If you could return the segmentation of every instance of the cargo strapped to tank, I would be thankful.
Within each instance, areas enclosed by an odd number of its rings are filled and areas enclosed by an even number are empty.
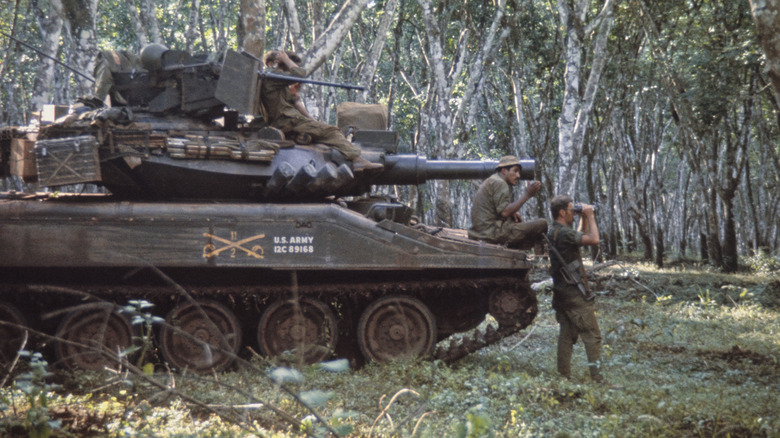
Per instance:
[[[82,136],[42,140],[38,140],[35,145],[35,154],[40,184],[48,187],[101,181],[101,171],[98,153],[99,144],[96,138],[90,135],[82,135]]]
[[[279,145],[273,142],[256,138],[248,139],[233,138],[221,136],[186,135],[182,137],[168,137],[167,142],[167,147],[169,154],[172,158],[187,159],[225,159],[249,161],[271,162],[279,149]]]

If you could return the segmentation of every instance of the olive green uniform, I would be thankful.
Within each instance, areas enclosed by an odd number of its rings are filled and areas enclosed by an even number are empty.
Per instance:
[[[468,231],[469,238],[476,240],[482,240],[493,243],[506,244],[511,247],[516,247],[523,243],[531,243],[545,232],[547,228],[547,220],[540,219],[524,222],[515,222],[513,217],[505,218],[501,216],[501,212],[512,202],[512,190],[510,185],[501,177],[500,173],[495,173],[484,181],[480,186],[475,197],[472,212],[472,226]]]
[[[126,51],[113,51],[105,50],[98,53],[93,73],[95,80],[93,87],[93,96],[102,101],[110,94],[112,105],[126,105],[127,103],[123,97],[114,88],[114,73],[127,73],[142,69],[143,67],[139,56],[133,53]]]
[[[551,273],[553,280],[553,308],[556,312],[556,319],[560,325],[557,352],[557,366],[559,373],[567,378],[571,377],[571,360],[573,352],[573,346],[581,336],[584,344],[590,372],[592,379],[598,382],[603,381],[600,372],[601,350],[601,334],[595,314],[594,300],[586,300],[576,285],[568,283],[561,272],[561,263],[556,256],[550,255]],[[554,222],[548,236],[551,243],[558,251],[567,264],[581,258],[580,249],[583,233],[576,231],[557,222]]]
[[[270,125],[281,130],[287,135],[307,134],[314,142],[328,145],[339,151],[349,160],[353,160],[359,156],[361,152],[360,148],[348,141],[340,130],[335,126],[310,119],[299,112],[294,105],[297,98],[289,89],[290,81],[270,79],[263,79],[261,85],[261,100],[264,111],[264,115]],[[289,72],[271,68],[271,72],[305,78],[305,70],[299,67],[293,67]]]

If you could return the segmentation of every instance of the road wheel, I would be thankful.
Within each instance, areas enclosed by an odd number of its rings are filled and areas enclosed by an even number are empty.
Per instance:
[[[489,312],[499,323],[499,327],[515,326],[520,325],[524,327],[529,325],[538,312],[537,298],[533,291],[527,286],[519,283],[513,290],[497,290],[490,293],[489,300]]]
[[[131,346],[133,342],[133,330],[127,318],[113,310],[113,307],[100,306],[103,308],[77,310],[69,313],[60,324],[57,332],[56,355],[58,360],[71,370],[91,370],[95,371],[117,366],[117,354]]]
[[[403,296],[388,296],[376,300],[367,307],[362,314],[358,326],[358,343],[362,353],[370,361],[382,362],[411,357],[421,357],[431,354],[436,341],[436,323],[433,315],[424,303],[415,298]]]
[[[337,321],[333,313],[327,305],[321,301],[316,299],[305,297],[297,302],[293,300],[280,300],[275,302],[264,311],[258,327],[258,341],[262,352],[268,356],[275,356],[286,351],[303,352],[303,360],[309,364],[319,362],[329,357],[336,347],[338,334]]]
[[[234,313],[222,304],[211,301],[199,301],[185,303],[174,308],[166,318],[166,323],[161,332],[160,348],[164,358],[171,366],[180,370],[188,370],[200,373],[223,370],[232,363],[241,345],[241,327]]]

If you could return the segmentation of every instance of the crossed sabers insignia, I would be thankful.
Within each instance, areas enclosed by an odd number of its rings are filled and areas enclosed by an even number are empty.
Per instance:
[[[210,243],[204,246],[203,257],[206,258],[210,258],[215,257],[221,253],[230,249],[234,249],[243,251],[248,255],[258,259],[264,258],[264,252],[262,246],[258,245],[253,246],[249,249],[245,248],[243,245],[265,237],[265,235],[263,234],[253,236],[237,241],[233,241],[214,235],[208,233],[204,233],[203,236],[225,244],[225,246],[217,249],[214,244]]]

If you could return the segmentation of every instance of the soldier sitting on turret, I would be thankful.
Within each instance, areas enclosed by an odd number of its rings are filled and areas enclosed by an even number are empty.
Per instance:
[[[378,169],[383,168],[382,164],[373,163],[360,157],[361,149],[347,140],[341,131],[335,126],[320,122],[309,117],[299,109],[299,97],[288,81],[266,78],[262,80],[261,91],[261,101],[267,122],[272,126],[295,138],[304,137],[314,142],[320,143],[333,147],[344,155],[346,159],[351,160],[355,171]],[[284,51],[269,51],[263,61],[272,72],[304,78],[307,73],[291,58],[289,53]]]
[[[541,242],[548,225],[546,219],[537,219],[523,222],[518,212],[524,203],[535,195],[541,188],[540,181],[534,181],[527,186],[524,194],[519,198],[513,201],[512,188],[519,182],[521,169],[519,160],[514,156],[503,156],[496,167],[496,173],[484,181],[479,188],[475,198],[472,210],[472,226],[468,231],[469,238],[494,243],[504,244],[512,248],[516,248],[535,245]]]

